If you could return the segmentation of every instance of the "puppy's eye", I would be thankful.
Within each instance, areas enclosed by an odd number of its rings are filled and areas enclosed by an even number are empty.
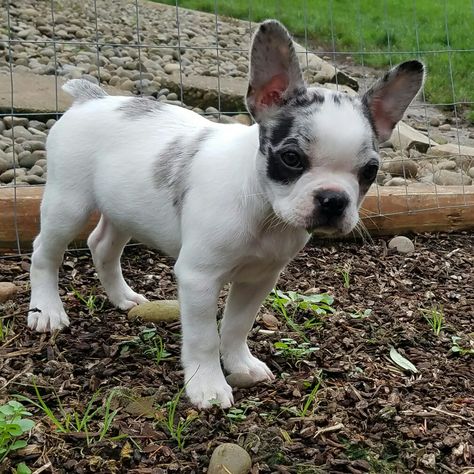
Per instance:
[[[283,163],[283,164],[289,168],[297,170],[301,170],[303,169],[303,165],[300,158],[299,154],[293,151],[286,151],[282,153],[281,152],[280,158]]]
[[[371,182],[375,180],[379,168],[377,164],[371,163],[368,164],[362,168],[361,173],[360,175],[363,180],[367,182]]]

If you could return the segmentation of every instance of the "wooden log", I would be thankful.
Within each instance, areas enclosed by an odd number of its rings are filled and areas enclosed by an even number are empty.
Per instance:
[[[372,188],[364,200],[361,210],[362,221],[372,235],[391,235],[403,233],[463,230],[474,229],[474,186],[437,186],[421,184],[407,187],[384,187]],[[11,187],[0,187],[0,251],[18,251],[17,239],[23,252],[30,250],[33,240],[38,233],[40,224],[39,212],[43,191],[43,186],[20,186],[15,189]],[[88,235],[97,222],[98,216],[94,215],[78,237],[75,245],[83,245]]]

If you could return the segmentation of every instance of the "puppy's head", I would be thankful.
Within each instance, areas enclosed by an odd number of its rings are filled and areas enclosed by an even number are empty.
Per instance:
[[[424,65],[417,61],[408,61],[392,69],[361,98],[353,98],[341,93],[318,88],[309,88],[305,84],[290,35],[280,22],[269,20],[261,24],[252,41],[249,84],[246,100],[248,109],[259,125],[259,176],[275,214],[287,224],[326,234],[350,232],[358,222],[358,208],[365,194],[375,178],[379,167],[378,142],[387,140],[396,124],[423,84]]]

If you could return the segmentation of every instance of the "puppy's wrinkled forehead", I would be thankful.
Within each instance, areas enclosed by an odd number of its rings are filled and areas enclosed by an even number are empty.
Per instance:
[[[281,104],[280,110],[273,116],[261,122],[260,127],[260,151],[264,154],[289,147],[296,147],[305,153],[314,164],[324,165],[329,163],[336,164],[335,160],[351,161],[350,166],[354,165],[361,150],[377,150],[370,122],[365,113],[361,102],[359,98],[321,88],[308,88],[299,91]]]

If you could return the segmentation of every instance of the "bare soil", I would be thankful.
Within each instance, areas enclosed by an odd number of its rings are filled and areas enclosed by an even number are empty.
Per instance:
[[[82,414],[95,393],[94,409],[102,407],[110,393],[115,393],[110,406],[118,411],[102,441],[99,434],[105,420],[102,410],[88,423],[88,431],[60,433],[43,411],[26,402],[36,423],[26,448],[3,463],[0,472],[7,472],[22,459],[34,470],[51,463],[43,472],[68,473],[205,473],[213,450],[221,442],[236,442],[247,449],[253,460],[252,473],[474,473],[474,355],[453,353],[452,336],[462,337],[458,342],[463,348],[474,348],[474,270],[474,240],[468,232],[449,235],[420,235],[415,238],[416,252],[408,257],[389,252],[383,238],[370,242],[312,242],[283,273],[278,288],[306,293],[330,293],[334,298],[334,313],[320,318],[305,334],[314,349],[298,358],[276,354],[275,342],[291,337],[300,345],[303,339],[280,318],[279,329],[273,328],[268,314],[278,315],[268,306],[262,310],[249,338],[251,349],[272,368],[277,377],[275,381],[235,392],[236,407],[226,412],[217,407],[198,414],[183,396],[179,401],[174,422],[195,418],[184,432],[184,446],[180,449],[165,425],[170,413],[169,403],[182,387],[182,373],[179,366],[180,322],[153,325],[130,321],[105,300],[87,251],[68,252],[59,278],[63,299],[71,319],[71,327],[54,336],[31,333],[26,327],[29,259],[14,256],[0,259],[0,281],[14,281],[21,289],[15,302],[0,306],[4,335],[0,343],[0,404],[19,394],[37,401],[34,385],[59,420],[65,422],[60,410]],[[141,246],[131,246],[122,257],[126,280],[150,299],[176,298],[176,289],[171,260]],[[421,309],[442,309],[445,326],[437,336],[421,313]],[[150,355],[150,346],[159,347],[157,336],[148,341],[146,329],[156,329],[170,355],[157,362],[156,353]],[[391,346],[417,367],[419,373],[410,373],[394,364],[389,355]],[[312,390],[316,395],[303,418],[300,413]],[[302,312],[296,315],[296,321],[302,324],[314,315]],[[348,271],[349,283],[345,288],[341,270]],[[85,299],[96,294],[88,308],[77,294]]]

